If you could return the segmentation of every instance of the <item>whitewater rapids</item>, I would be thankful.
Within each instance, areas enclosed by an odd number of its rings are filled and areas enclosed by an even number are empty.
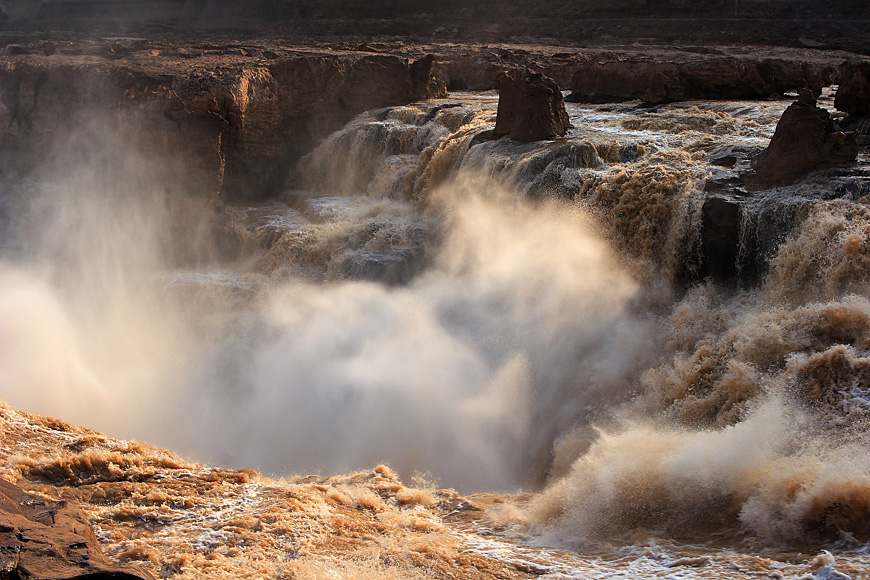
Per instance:
[[[142,439],[221,468],[203,468],[156,449],[103,437],[4,409],[6,474],[56,484],[91,511],[109,555],[175,576],[224,575],[252,566],[268,577],[417,577],[429,561],[432,574],[449,577],[452,565],[508,577],[745,578],[867,578],[866,542],[870,539],[870,467],[865,417],[870,409],[870,290],[867,286],[870,218],[861,194],[826,191],[824,174],[789,188],[759,192],[746,202],[748,216],[772,215],[790,225],[764,260],[770,267],[758,285],[724,287],[683,281],[699,259],[704,181],[712,173],[711,153],[724,145],[763,149],[788,101],[685,103],[658,107],[568,105],[574,129],[566,138],[536,145],[482,138],[494,121],[495,96],[462,94],[441,101],[364,113],[302,160],[296,185],[281,199],[262,206],[221,208],[241,250],[232,260],[217,260],[201,239],[202,257],[182,269],[167,261],[167,191],[146,181],[147,163],[110,139],[103,156],[123,155],[140,188],[122,191],[95,168],[59,164],[43,181],[14,184],[14,205],[0,275],[0,391],[12,408],[52,415],[120,437]],[[353,551],[342,539],[355,532],[372,551],[364,559],[323,557]],[[284,481],[224,468],[255,468]],[[24,437],[28,429],[45,439],[37,446]]]

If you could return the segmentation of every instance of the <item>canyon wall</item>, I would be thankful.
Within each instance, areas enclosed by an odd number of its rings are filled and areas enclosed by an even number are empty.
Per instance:
[[[574,100],[633,99],[662,102],[694,97],[759,98],[808,87],[816,92],[833,82],[846,53],[786,49],[683,51],[667,55],[648,49],[596,50],[576,49],[565,52],[543,49],[441,45],[417,47],[394,43],[344,43],[303,49],[281,43],[241,42],[224,46],[207,42],[172,43],[131,39],[97,39],[72,41],[42,40],[6,44],[0,66],[0,100],[9,117],[0,140],[3,172],[24,176],[51,168],[52,161],[72,151],[85,156],[94,143],[113,143],[103,163],[118,165],[118,172],[124,172],[123,163],[109,159],[118,146],[147,153],[148,177],[174,191],[227,202],[270,198],[293,184],[295,163],[320,140],[362,111],[443,95],[444,88],[486,90],[495,88],[497,75],[504,70],[527,69],[553,77],[563,90],[571,86]]]
[[[36,54],[21,46],[21,54],[0,61],[0,98],[10,117],[0,147],[5,171],[25,175],[44,169],[59,152],[58,148],[84,147],[107,138],[107,130],[140,151],[149,151],[155,178],[176,190],[211,197],[219,193],[226,200],[265,198],[282,188],[296,159],[323,137],[363,110],[402,103],[429,96],[427,83],[412,80],[409,60],[400,56],[354,53],[301,52],[279,55],[262,49],[249,56],[242,49],[215,57],[209,50],[165,50],[110,43],[101,45],[63,46]]]

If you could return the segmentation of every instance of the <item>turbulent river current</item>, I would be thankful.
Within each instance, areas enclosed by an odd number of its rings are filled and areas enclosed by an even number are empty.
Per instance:
[[[378,511],[386,480],[396,498],[414,488],[415,521],[381,518],[383,526],[433,530],[430,542],[464,545],[457,553],[501,562],[523,578],[870,578],[870,430],[870,210],[870,160],[861,155],[855,168],[817,172],[790,186],[762,190],[726,185],[766,145],[789,99],[753,102],[697,101],[658,106],[567,104],[573,127],[565,138],[529,144],[487,137],[495,118],[496,94],[455,93],[445,99],[363,113],[301,160],[294,185],[279,199],[254,206],[220,205],[214,209],[234,252],[216,251],[193,216],[187,225],[195,259],[171,260],[166,192],[149,183],[134,153],[122,165],[66,162],[50,178],[9,182],[0,286],[0,390],[11,407],[163,446],[204,464],[257,470],[283,479],[245,484],[245,492],[217,499],[211,512],[193,501],[184,515],[165,513],[166,530],[153,534],[154,555],[106,522],[135,516],[93,510],[106,550],[121,561],[157,561],[162,575],[230,572],[165,558],[184,541],[229,560],[245,551],[214,524],[218,518],[266,520],[282,490],[296,489],[295,510],[326,510],[301,491],[305,474],[339,474],[379,467],[369,479],[335,475],[337,502]],[[704,248],[712,226],[704,201],[716,195],[740,211],[733,255],[722,270]],[[417,577],[398,555],[393,564],[318,563],[309,577]],[[253,536],[262,561],[304,553],[279,543],[291,533],[238,523]],[[25,421],[11,409],[5,415],[7,430]],[[477,505],[483,515],[465,517],[462,501]],[[463,495],[447,506],[445,487]],[[180,478],[159,493],[177,493]]]

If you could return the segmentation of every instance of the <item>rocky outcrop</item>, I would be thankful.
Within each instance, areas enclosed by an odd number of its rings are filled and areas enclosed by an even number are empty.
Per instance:
[[[4,480],[0,480],[0,578],[8,579],[51,580],[154,580],[150,574],[124,569],[110,563],[101,553],[97,539],[85,515],[65,501],[53,501],[31,494]]]
[[[870,61],[851,61],[843,64],[839,69],[840,77],[839,84],[834,103],[837,109],[856,117],[870,117]]]
[[[512,139],[520,141],[537,141],[565,134],[570,125],[560,89],[553,80],[540,74],[525,72],[512,71],[503,73],[499,77],[499,97],[496,124],[493,133],[497,135],[507,135]]]
[[[20,57],[10,56],[0,62],[0,100],[9,110],[10,120],[0,153],[20,175],[48,169],[47,165],[63,165],[70,155],[106,157],[102,166],[128,170],[134,167],[171,193],[182,192],[209,199],[218,195],[226,201],[266,198],[284,189],[296,160],[322,138],[364,110],[405,103],[444,92],[431,78],[431,63],[419,63],[413,70],[406,56],[309,50],[275,52],[261,48],[241,49],[221,47],[209,49],[172,46],[155,48],[146,44],[117,47],[110,59],[101,44],[83,44],[59,47],[55,54],[32,51]]]
[[[414,61],[410,64],[409,71],[411,78],[413,95],[419,99],[423,99],[447,96],[447,88],[445,83],[441,80],[436,78],[433,72],[433,66],[436,58],[431,54],[427,54],[426,56]]]
[[[836,73],[836,65],[828,59],[809,60],[799,53],[772,50],[766,55],[740,50],[705,49],[672,51],[667,54],[650,49],[616,51],[600,54],[590,54],[580,58],[570,84],[571,92],[568,101],[601,103],[639,99],[650,104],[689,99],[753,99],[779,96],[790,90],[810,88],[815,95],[820,95],[822,87],[832,84]]]
[[[286,183],[295,162],[324,136],[337,129],[355,115],[365,110],[410,102],[427,96],[424,88],[413,84],[407,59],[390,55],[355,55],[339,56],[319,55],[277,59],[259,71],[249,71],[229,88],[230,101],[239,109],[237,120],[228,119],[226,167],[224,181],[224,197],[230,200],[248,197],[266,197],[279,191]]]
[[[857,133],[844,133],[826,110],[816,106],[815,100],[809,90],[803,90],[798,100],[787,108],[777,125],[775,132],[767,149],[753,161],[754,178],[757,183],[763,186],[783,185],[790,182],[800,175],[815,169],[848,165],[856,159],[858,151]]]
[[[570,88],[572,93],[567,100],[578,102],[614,102],[637,99],[652,103],[691,99],[753,99],[780,96],[787,92],[809,87],[818,95],[823,87],[835,83],[838,68],[849,53],[806,49],[766,47],[762,49],[736,46],[663,48],[638,46],[609,48],[576,48],[497,46],[444,46],[434,66],[435,74],[445,82],[450,90],[485,90],[497,88],[498,74],[505,70],[530,70],[552,78],[562,88]],[[436,51],[438,47],[428,46],[428,50]]]

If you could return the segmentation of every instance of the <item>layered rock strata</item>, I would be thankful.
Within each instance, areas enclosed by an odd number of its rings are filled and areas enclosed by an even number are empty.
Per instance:
[[[800,60],[796,53],[775,49],[762,56],[751,51],[716,48],[689,48],[678,51],[665,52],[651,49],[636,49],[618,50],[608,53],[587,55],[579,60],[570,82],[571,93],[569,101],[598,103],[638,99],[650,103],[659,103],[689,99],[753,99],[780,96],[788,91],[809,88],[818,97],[823,87],[833,84],[837,71],[833,63],[822,60]]]
[[[1,154],[19,175],[41,170],[74,148],[116,139],[120,145],[145,154],[151,178],[173,189],[209,198],[218,193],[227,201],[270,197],[282,189],[296,160],[320,139],[363,110],[428,98],[430,87],[440,94],[437,83],[430,83],[428,71],[414,70],[418,78],[412,78],[409,59],[396,55],[299,51],[279,55],[261,51],[251,59],[245,54],[210,54],[207,49],[161,56],[159,49],[133,51],[118,59],[107,59],[105,55],[27,54],[0,61],[0,101],[9,112]]]
[[[725,98],[768,96],[807,86],[816,91],[832,81],[845,54],[805,50],[769,49],[762,52],[745,49],[669,50],[637,47],[623,50],[536,48],[505,46],[406,45],[400,42],[323,44],[305,49],[279,41],[222,43],[133,39],[20,39],[2,49],[7,56],[0,63],[0,102],[9,112],[1,147],[5,166],[22,176],[43,169],[66,150],[80,148],[100,137],[117,136],[121,146],[148,152],[149,177],[175,191],[194,192],[210,198],[219,193],[227,201],[270,197],[284,188],[296,161],[320,140],[360,111],[443,95],[445,89],[494,89],[500,71],[523,68],[553,78],[559,87],[572,86],[575,99],[590,100],[639,98],[648,102],[698,97]]]

